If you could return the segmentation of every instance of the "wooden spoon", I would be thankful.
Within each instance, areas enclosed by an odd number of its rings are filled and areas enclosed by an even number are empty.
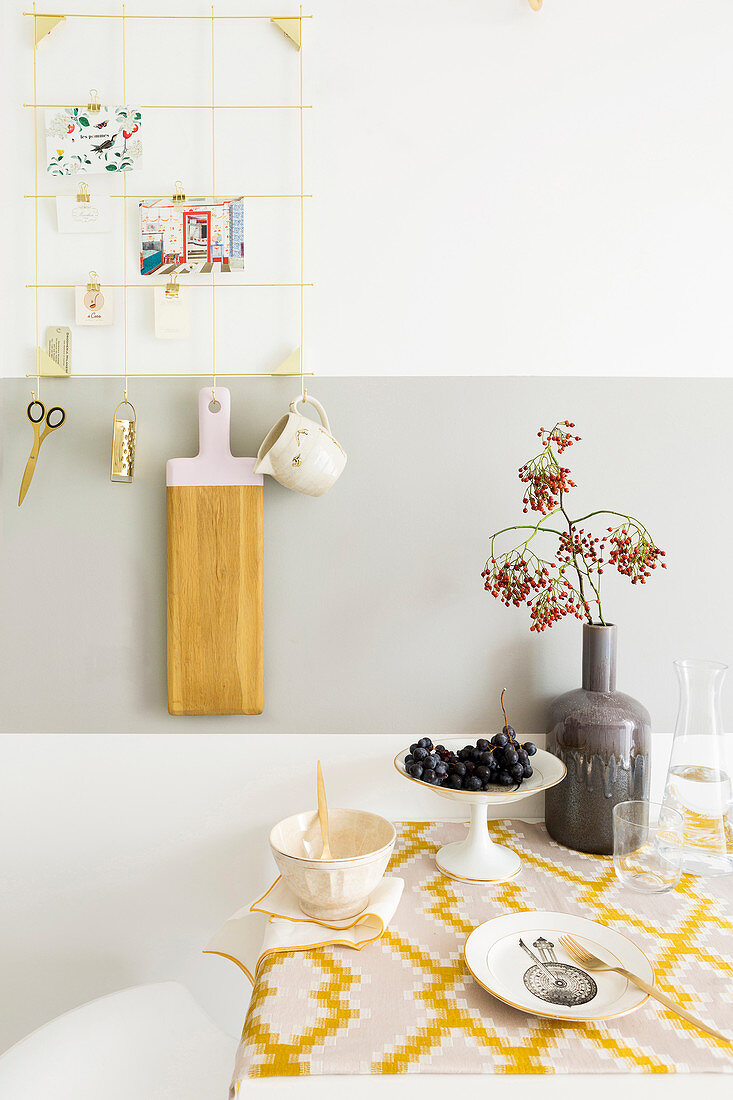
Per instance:
[[[323,844],[321,859],[329,861],[332,857],[329,843],[328,812],[322,769],[320,761],[317,762],[317,778],[318,812]]]

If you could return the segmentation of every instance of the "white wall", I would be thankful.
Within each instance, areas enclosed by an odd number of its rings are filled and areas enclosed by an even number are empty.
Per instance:
[[[307,277],[318,285],[307,294],[306,368],[322,375],[594,374],[727,375],[731,363],[727,292],[733,225],[728,183],[733,169],[733,140],[727,112],[733,93],[733,7],[728,0],[548,0],[538,14],[523,0],[314,0],[305,29],[306,149]],[[16,323],[5,335],[5,373],[17,375],[34,368],[32,280],[32,203],[18,196],[33,190],[32,114],[18,104],[32,99],[30,22],[19,15],[20,4],[2,4],[5,91],[4,142],[9,153],[3,232],[3,299]],[[208,24],[132,22],[128,26],[128,98],[142,102],[209,102]],[[250,192],[297,191],[297,112],[222,112],[217,139],[217,188]],[[297,291],[221,290],[217,318],[220,370],[272,370],[298,342]],[[39,48],[39,102],[86,101],[91,85],[108,101],[122,94],[117,22],[70,20]],[[298,54],[269,23],[222,24],[217,32],[217,96],[220,102],[296,102]],[[210,188],[209,115],[147,112],[145,166],[129,178],[131,192],[165,192],[181,177],[189,194]],[[152,335],[152,291],[129,291],[130,366],[139,370],[210,369],[209,292],[195,291],[200,307],[189,343],[155,341]],[[297,202],[253,201],[248,206],[248,281],[297,281]],[[59,237],[53,203],[41,201],[42,282],[84,281],[92,267],[110,282],[121,278],[120,237]],[[75,330],[74,364],[78,370],[119,370],[122,341],[119,321],[113,330]],[[70,321],[72,291],[41,292],[41,326]],[[216,12],[282,12],[281,0],[218,0]],[[155,0],[154,11],[210,12],[204,0]],[[136,204],[130,203],[128,279],[137,279]],[[74,9],[118,12],[108,0],[79,0]],[[119,190],[119,181],[89,176],[91,186]],[[59,182],[59,191],[74,193],[74,182]],[[55,187],[41,173],[41,191]],[[127,3],[128,14],[148,7]]]
[[[270,826],[287,815],[315,806],[315,766],[321,758],[331,805],[356,805],[396,820],[431,820],[461,816],[460,807],[401,779],[390,762],[402,743],[395,735],[370,732],[365,736],[271,735],[265,740],[248,733],[196,735],[0,735],[0,1050],[68,1008],[129,985],[173,978],[184,983],[222,1028],[236,1036],[240,1032],[250,992],[249,982],[232,962],[200,953],[214,932],[233,912],[261,895],[277,874],[267,843]],[[658,794],[666,766],[667,739],[657,738],[653,795]],[[542,795],[529,798],[514,810],[517,817],[542,818]],[[249,949],[254,962],[263,931],[260,918],[252,916]]]
[[[372,733],[367,737],[270,736],[266,741],[249,734],[195,736],[109,735],[0,735],[0,1050],[61,1011],[107,992],[140,982],[176,978],[185,983],[220,1025],[236,1035],[240,1032],[251,986],[232,962],[200,953],[214,932],[235,910],[260,896],[277,874],[266,843],[269,830],[278,819],[315,805],[315,765],[322,758],[331,805],[357,805],[399,820],[452,817],[455,805],[400,779],[390,762],[402,743],[393,736]],[[527,816],[542,816],[541,795],[523,803]],[[263,925],[253,916],[251,946],[255,960]]]

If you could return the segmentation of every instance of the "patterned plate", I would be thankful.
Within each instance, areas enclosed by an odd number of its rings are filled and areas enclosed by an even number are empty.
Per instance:
[[[465,961],[474,979],[489,992],[509,1005],[535,1015],[565,1020],[590,1021],[604,1020],[630,1013],[645,1003],[649,996],[620,975],[613,973],[589,973],[576,966],[560,945],[559,936],[569,934],[602,960],[623,967],[653,985],[654,971],[646,955],[633,942],[614,930],[592,920],[557,912],[527,911],[494,918],[475,928],[467,939],[464,950]]]

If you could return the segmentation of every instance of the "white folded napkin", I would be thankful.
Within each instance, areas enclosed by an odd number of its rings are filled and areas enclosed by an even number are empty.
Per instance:
[[[305,915],[300,908],[297,899],[280,877],[263,896],[249,907],[244,907],[235,913],[214,936],[205,949],[205,953],[215,953],[232,960],[253,980],[252,974],[243,961],[249,936],[246,927],[251,913],[262,913],[270,917],[263,943],[255,964],[255,971],[264,957],[272,952],[308,950],[317,947],[331,945],[343,945],[359,950],[381,937],[397,909],[404,887],[404,879],[397,877],[385,877],[372,894],[366,910],[355,917],[327,924]]]

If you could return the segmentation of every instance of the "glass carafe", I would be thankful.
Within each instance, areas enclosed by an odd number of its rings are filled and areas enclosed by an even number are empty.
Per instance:
[[[720,694],[727,666],[719,662],[690,659],[674,661],[680,689],[679,707],[665,791],[664,802],[681,813],[684,819],[683,872],[701,875],[718,875],[733,871],[733,788],[720,715]]]

